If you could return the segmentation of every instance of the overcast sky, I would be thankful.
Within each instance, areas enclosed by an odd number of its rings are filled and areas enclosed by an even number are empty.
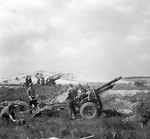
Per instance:
[[[5,77],[11,77],[24,72],[30,72],[40,70],[73,73],[79,75],[88,75],[88,76],[98,80],[110,79],[119,76],[150,76],[150,0],[0,0],[0,78]]]

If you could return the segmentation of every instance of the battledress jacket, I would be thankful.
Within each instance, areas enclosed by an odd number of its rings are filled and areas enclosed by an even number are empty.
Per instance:
[[[67,99],[72,100],[76,100],[77,95],[78,93],[77,92],[77,88],[73,87],[75,88],[70,88],[67,90],[68,94],[68,95]]]
[[[12,106],[7,106],[1,111],[0,116],[1,117],[6,114],[9,115],[10,115],[13,110]]]
[[[34,88],[29,87],[27,90],[27,95],[31,97],[35,97],[35,92]]]

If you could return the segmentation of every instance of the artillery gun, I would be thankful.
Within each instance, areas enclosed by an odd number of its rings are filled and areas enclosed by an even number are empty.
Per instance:
[[[55,77],[51,76],[53,77],[49,77],[46,82],[47,85],[51,86],[55,86],[56,84],[56,80],[60,79],[61,76]]]
[[[120,77],[118,77],[107,83],[98,88],[99,89],[90,88],[90,90],[85,94],[79,98],[79,102],[78,103],[81,117],[86,119],[90,119],[94,118],[98,116],[98,114],[102,114],[103,110],[102,101],[101,103],[100,95],[104,92],[108,90],[113,88],[115,86],[115,82],[116,82],[122,79],[121,75]]]
[[[82,94],[77,100],[76,103],[77,109],[79,112],[81,117],[86,119],[90,119],[95,118],[99,115],[102,114],[103,110],[102,101],[101,103],[100,95],[104,92],[108,90],[113,88],[115,86],[115,82],[116,82],[122,79],[122,77],[118,77],[107,83],[103,85],[97,89],[91,88],[87,92]],[[67,110],[67,106],[65,102],[61,103],[58,103],[46,104],[46,106],[42,108],[36,107],[38,108],[33,109],[32,112],[33,114],[37,114],[47,109],[52,111],[53,110]]]

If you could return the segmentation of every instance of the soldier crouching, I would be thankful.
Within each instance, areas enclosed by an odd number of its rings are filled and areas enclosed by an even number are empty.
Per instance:
[[[16,122],[15,116],[15,112],[17,105],[10,102],[8,105],[9,106],[7,106],[2,110],[0,114],[0,118],[5,121],[8,121],[12,123]]]

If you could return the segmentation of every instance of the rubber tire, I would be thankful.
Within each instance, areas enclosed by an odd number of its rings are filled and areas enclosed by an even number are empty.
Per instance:
[[[87,102],[83,104],[80,109],[80,114],[82,118],[87,119],[93,119],[98,117],[98,110],[95,104],[91,102]],[[84,110],[84,109],[88,107],[91,107],[93,110],[94,111],[92,116],[85,115]]]

